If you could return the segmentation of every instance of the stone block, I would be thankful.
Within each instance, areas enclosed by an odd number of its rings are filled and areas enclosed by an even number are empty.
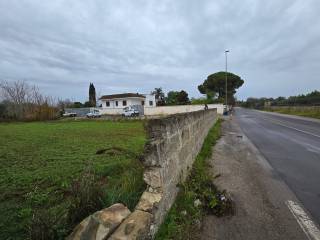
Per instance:
[[[152,213],[153,209],[157,207],[157,206],[161,200],[163,195],[162,193],[153,193],[146,191],[142,194],[142,195],[138,204],[136,207],[137,211],[138,210],[144,211]]]
[[[143,178],[144,178],[145,183],[146,183],[153,188],[159,188],[161,187],[163,183],[161,173],[161,168],[150,168],[146,170],[145,170]]]
[[[161,164],[161,159],[159,155],[158,144],[159,146],[159,141],[154,141],[147,143],[144,150],[144,155],[141,161],[146,167],[151,167],[160,166]]]
[[[150,213],[138,210],[135,210],[116,230],[111,236],[108,240],[142,240],[151,239],[150,233],[150,229],[153,216]]]
[[[120,224],[124,219],[130,215],[130,210],[122,204],[117,203],[111,206],[100,211],[96,212],[85,219],[77,226],[75,228],[71,234],[67,238],[67,240],[84,240],[82,239],[91,240],[103,240],[108,238],[111,234]]]

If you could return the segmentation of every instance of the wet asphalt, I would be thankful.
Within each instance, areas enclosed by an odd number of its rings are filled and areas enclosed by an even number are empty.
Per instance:
[[[304,207],[311,215],[315,222],[320,223],[320,121],[306,118],[296,117],[280,114],[275,114],[240,108],[236,108],[234,117],[240,126],[242,130],[267,160],[280,177],[289,187],[293,191]]]

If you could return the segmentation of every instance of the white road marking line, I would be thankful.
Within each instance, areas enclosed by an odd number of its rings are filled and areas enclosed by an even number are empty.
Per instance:
[[[309,218],[307,214],[296,202],[289,200],[285,202],[291,212],[297,221],[300,226],[307,236],[309,240],[320,240],[320,231],[310,218]]]
[[[301,130],[294,127],[289,126],[284,124],[281,124],[284,122],[277,120],[270,119],[268,118],[264,118],[262,119],[268,120],[274,123],[288,128],[291,129],[307,134],[312,135],[312,136],[320,138],[320,135],[318,135],[311,133],[307,131]]]

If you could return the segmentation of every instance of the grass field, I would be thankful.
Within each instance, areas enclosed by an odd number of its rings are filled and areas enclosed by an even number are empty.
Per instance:
[[[277,107],[273,106],[263,109],[263,110],[267,111],[280,113],[294,115],[306,117],[316,118],[320,119],[320,106],[290,106],[292,107],[281,106]]]
[[[92,212],[99,207],[105,207],[116,202],[122,202],[132,209],[136,204],[145,187],[142,177],[143,169],[138,158],[142,153],[146,139],[142,121],[134,121],[115,122],[107,121],[69,121],[65,122],[55,121],[51,122],[17,123],[0,124],[0,239],[22,239],[35,238],[43,230],[31,227],[41,223],[46,227],[51,227],[50,231],[54,238],[64,238],[74,225],[70,219],[75,219],[72,213],[80,213],[75,209],[86,204],[84,213]],[[94,203],[86,202],[85,198],[91,195],[95,191],[99,191],[101,197]],[[95,153],[103,148],[100,155]],[[80,219],[84,216],[76,216]]]

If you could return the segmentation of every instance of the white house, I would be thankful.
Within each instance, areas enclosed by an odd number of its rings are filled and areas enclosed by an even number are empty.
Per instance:
[[[122,109],[128,106],[136,105],[140,105],[144,107],[155,107],[156,105],[155,95],[146,94],[130,93],[122,93],[124,94],[119,94],[105,95],[101,97],[100,98],[101,104],[102,109],[101,109],[103,114],[120,114],[122,113]]]
[[[169,115],[179,113],[189,112],[203,110],[204,106],[203,104],[197,105],[189,105],[167,106],[160,106],[156,107],[156,102],[155,95],[148,94],[128,93],[124,93],[122,94],[104,95],[99,99],[101,104],[101,108],[98,108],[102,114],[119,115],[123,113],[123,108],[134,105],[139,105],[143,110],[143,114],[147,116],[164,115]],[[224,108],[223,104],[208,104],[208,109],[216,108],[218,114],[223,114],[223,110]]]

